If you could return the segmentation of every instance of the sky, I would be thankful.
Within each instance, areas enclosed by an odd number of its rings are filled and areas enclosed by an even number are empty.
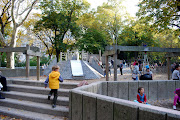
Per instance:
[[[138,5],[137,7],[139,0],[124,0],[123,4],[126,8],[126,9],[130,14],[131,16],[135,17],[135,15],[138,10]],[[97,8],[97,6],[99,6],[103,4],[103,2],[107,2],[107,0],[87,0],[90,4],[91,2],[91,7],[93,8]]]

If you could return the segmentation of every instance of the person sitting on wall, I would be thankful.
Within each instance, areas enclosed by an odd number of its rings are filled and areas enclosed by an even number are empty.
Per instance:
[[[140,80],[153,80],[153,75],[152,71],[150,71],[149,65],[146,65],[146,69],[145,74],[140,76]]]
[[[8,91],[7,84],[6,77],[5,77],[1,75],[2,73],[0,70],[0,81],[3,86],[2,90],[4,91]]]
[[[0,92],[0,99],[5,99],[1,94]],[[3,86],[0,82],[0,91],[3,87]]]
[[[172,79],[175,80],[180,80],[180,76],[179,69],[180,71],[180,66],[177,64],[175,67],[175,69],[172,74]]]
[[[139,87],[138,89],[137,100],[134,100],[134,102],[146,104],[151,105],[147,103],[146,93],[145,95],[144,90],[144,88],[143,87]]]
[[[88,82],[84,80],[82,81],[77,85],[78,87],[86,85],[88,85]]]
[[[180,88],[178,88],[174,91],[175,95],[174,98],[173,109],[176,110],[176,104],[177,102],[180,106]]]

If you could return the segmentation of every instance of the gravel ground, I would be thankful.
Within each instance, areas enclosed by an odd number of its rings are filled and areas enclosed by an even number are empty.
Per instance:
[[[170,109],[174,109],[172,108],[173,106],[173,100],[171,99],[167,99],[165,100],[148,100],[148,103],[152,105],[166,108]],[[180,111],[180,105],[177,104],[176,106],[178,111]]]

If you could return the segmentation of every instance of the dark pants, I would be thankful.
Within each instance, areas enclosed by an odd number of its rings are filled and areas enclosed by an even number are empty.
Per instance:
[[[54,93],[53,104],[56,105],[56,103],[58,95],[57,93],[58,89],[51,89],[51,91],[50,91],[48,96],[52,96],[53,92]]]
[[[9,90],[7,89],[7,85],[6,78],[5,77],[0,75],[0,81],[3,86],[2,90],[5,91]]]
[[[122,70],[122,68],[120,68],[120,72],[122,76],[123,75]]]

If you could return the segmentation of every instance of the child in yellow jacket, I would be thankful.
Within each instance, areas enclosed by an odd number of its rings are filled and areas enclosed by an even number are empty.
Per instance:
[[[53,93],[54,95],[53,101],[52,108],[55,108],[56,107],[56,103],[58,95],[59,84],[59,80],[61,82],[63,82],[63,80],[61,76],[59,71],[60,67],[56,65],[57,66],[53,66],[52,69],[52,71],[49,75],[44,83],[45,85],[45,89],[47,87],[48,81],[49,83],[49,88],[51,89],[50,93],[49,91],[48,100],[50,100],[50,98],[52,95]]]

